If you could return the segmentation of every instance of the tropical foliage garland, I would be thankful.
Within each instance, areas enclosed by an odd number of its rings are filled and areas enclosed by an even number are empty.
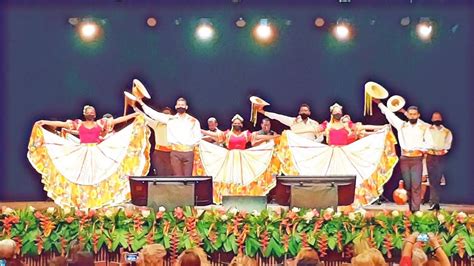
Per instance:
[[[215,209],[204,211],[189,207],[177,208],[172,211],[166,211],[162,206],[157,212],[146,208],[122,208],[91,210],[60,209],[52,207],[41,211],[30,207],[25,209],[17,210],[3,208],[0,214],[0,239],[11,238],[17,242],[17,253],[23,255],[37,255],[48,252],[66,253],[72,240],[76,239],[84,245],[87,250],[97,252],[104,247],[111,251],[116,251],[122,247],[135,252],[147,244],[161,243],[172,257],[176,257],[179,252],[187,248],[200,245],[208,253],[221,251],[246,254],[252,257],[259,253],[266,257],[271,256],[280,257],[284,255],[295,256],[302,247],[315,247],[323,257],[331,250],[336,251],[344,257],[351,256],[351,245],[356,238],[367,238],[371,246],[381,250],[389,259],[393,252],[402,248],[404,238],[414,231],[435,233],[447,255],[472,256],[474,249],[474,216],[469,216],[462,212],[448,213],[444,211],[437,213],[430,212],[402,213],[396,211],[375,213],[364,212],[340,213],[332,209],[316,210],[295,208],[288,210],[277,209],[269,211],[247,213],[236,209]]]

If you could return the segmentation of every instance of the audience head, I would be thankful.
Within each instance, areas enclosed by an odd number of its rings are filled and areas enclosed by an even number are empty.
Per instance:
[[[243,254],[239,254],[233,258],[229,265],[232,266],[257,266],[258,264],[256,260],[247,256]]]
[[[0,259],[9,259],[14,257],[16,248],[16,244],[14,240],[10,239],[5,239],[0,241]]]
[[[57,256],[59,257],[55,257],[50,260],[49,259],[48,266],[68,266],[66,257],[62,256]]]
[[[426,253],[424,252],[422,248],[417,245],[416,244],[413,248],[412,259],[412,266],[418,266],[425,265],[425,264],[428,260]]]
[[[317,253],[314,249],[310,248],[302,248],[298,254],[297,255],[295,261],[297,266],[317,266],[322,265],[320,262],[319,257]]]
[[[151,266],[162,266],[163,264],[163,259],[166,255],[166,250],[162,245],[158,244],[150,244],[152,245],[147,245],[143,247],[142,251],[140,253],[140,261],[136,264],[140,265]]]
[[[355,266],[382,266],[386,265],[385,259],[380,251],[374,248],[369,248],[356,256],[352,258],[352,265]]]
[[[356,256],[370,249],[370,247],[367,240],[365,239],[357,238],[353,240],[354,246],[354,256]]]
[[[207,256],[203,249],[198,247],[194,247],[196,248],[191,248],[184,251],[181,254],[178,258],[177,266],[210,266],[210,265],[207,259]]]

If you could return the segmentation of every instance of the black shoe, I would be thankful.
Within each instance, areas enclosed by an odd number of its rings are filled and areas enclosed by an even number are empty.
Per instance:
[[[440,210],[440,205],[437,203],[432,205],[430,205],[432,206],[428,209],[432,211],[436,210],[436,211]]]

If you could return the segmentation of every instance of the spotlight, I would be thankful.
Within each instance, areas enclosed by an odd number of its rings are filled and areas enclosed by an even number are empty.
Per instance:
[[[235,23],[237,27],[242,28],[246,26],[246,22],[241,16]]]
[[[90,38],[94,37],[97,32],[97,26],[95,24],[89,23],[85,23],[81,28],[81,32],[82,36],[86,38]]]
[[[256,31],[257,36],[262,39],[269,39],[272,35],[272,29],[265,23],[259,23],[261,24],[257,26]]]
[[[428,41],[432,39],[431,38],[433,33],[433,27],[432,22],[428,19],[421,19],[419,23],[417,24],[416,29],[417,34],[420,39],[424,41]]]
[[[201,19],[199,24],[197,28],[196,29],[196,37],[201,40],[203,41],[207,41],[212,39],[214,35],[214,29],[211,22],[210,23],[209,19]]]
[[[263,39],[267,39],[271,37],[272,33],[272,31],[270,27],[266,25],[258,25],[256,29],[256,34],[257,34],[259,38]]]
[[[336,39],[343,42],[346,41],[348,41],[351,37],[351,28],[350,24],[347,21],[343,20],[339,20],[336,25],[333,29],[333,34]]]
[[[257,40],[258,41],[262,43],[270,43],[274,38],[274,31],[273,27],[269,24],[268,19],[261,19],[259,23],[255,28],[253,32],[254,36]]]
[[[325,23],[325,20],[321,17],[319,17],[315,19],[314,23],[316,27],[323,27]]]
[[[157,21],[156,18],[152,17],[149,17],[146,22],[149,27],[155,27],[157,25]]]
[[[100,26],[95,22],[93,21],[83,21],[85,22],[81,22],[78,26],[78,32],[81,39],[87,42],[90,42],[95,40],[99,37],[101,30]]]

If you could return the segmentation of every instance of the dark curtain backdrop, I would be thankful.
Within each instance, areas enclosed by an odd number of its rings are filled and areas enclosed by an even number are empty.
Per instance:
[[[469,4],[430,4],[428,0],[409,5],[406,1],[371,1],[379,4],[338,4],[333,1],[245,1],[238,3],[229,0],[201,2],[193,1],[81,1],[43,2],[47,1],[7,1],[2,4],[0,16],[2,64],[1,108],[2,114],[1,143],[3,150],[1,165],[0,200],[44,200],[46,196],[40,178],[26,159],[27,145],[33,123],[40,119],[64,119],[80,118],[83,104],[95,105],[99,116],[109,112],[119,117],[123,109],[123,90],[130,90],[132,78],[141,79],[152,95],[151,105],[172,107],[177,97],[183,96],[188,99],[191,112],[204,124],[209,116],[216,116],[222,129],[227,129],[235,112],[249,119],[249,96],[257,95],[272,103],[267,110],[290,115],[296,114],[299,104],[305,102],[311,105],[314,119],[321,121],[329,118],[329,106],[338,101],[354,120],[374,124],[387,123],[374,105],[374,117],[363,117],[363,84],[370,79],[385,85],[390,93],[404,95],[409,105],[419,105],[424,121],[429,121],[432,111],[442,111],[447,126],[453,131],[454,141],[446,173],[448,184],[443,191],[443,202],[474,203],[472,192],[474,186],[471,137],[472,111],[474,8]],[[86,45],[77,38],[74,27],[68,23],[68,18],[89,16],[104,20],[104,36],[97,45]],[[264,16],[278,28],[278,38],[271,46],[257,46],[251,36],[252,27]],[[355,26],[355,38],[347,44],[337,43],[328,32],[328,27],[340,17],[348,18]],[[194,32],[199,18],[210,18],[218,33],[216,41],[208,45],[195,41]],[[414,25],[421,17],[431,17],[436,23],[434,40],[430,43],[421,43],[413,34]],[[400,178],[398,167],[386,188],[386,194],[390,195]],[[233,24],[240,15],[246,19],[248,25],[241,30]],[[158,26],[152,29],[144,23],[149,15],[158,19]],[[327,21],[322,29],[314,27],[313,21],[318,15]],[[409,15],[412,23],[407,27],[400,26],[400,19]],[[284,129],[275,122],[275,128]]]

